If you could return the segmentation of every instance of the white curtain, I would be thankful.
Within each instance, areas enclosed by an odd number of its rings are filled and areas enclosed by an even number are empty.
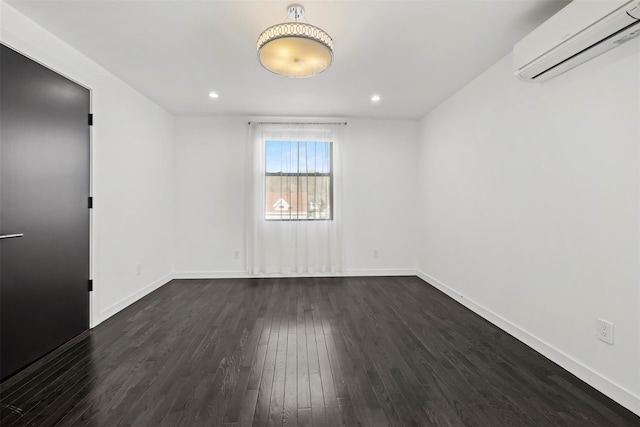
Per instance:
[[[326,275],[339,274],[344,271],[341,204],[341,183],[339,130],[343,125],[329,124],[273,124],[251,123],[248,140],[248,153],[249,157],[247,234],[248,262],[249,273],[253,275]],[[330,166],[332,190],[330,197],[315,198],[315,193],[322,185],[313,185],[313,189],[308,190],[308,182],[327,182],[328,165],[313,165],[314,160],[331,158]],[[274,190],[274,183],[293,182],[294,190],[288,189],[283,185]],[[329,158],[326,154],[314,155],[316,149],[320,153],[329,146],[330,142]],[[277,156],[282,156],[280,164],[272,165]],[[318,177],[318,171],[325,173]]]

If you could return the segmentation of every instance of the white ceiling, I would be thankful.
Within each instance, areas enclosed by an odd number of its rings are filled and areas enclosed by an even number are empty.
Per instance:
[[[256,55],[256,39],[266,27],[286,20],[288,1],[158,1],[148,0],[126,1],[107,0],[59,1],[8,0],[9,4],[108,70],[175,115],[324,116],[417,119],[446,99],[509,52],[512,45],[568,3],[562,0],[320,1],[302,1],[308,22],[325,30],[334,38],[335,62],[324,74],[308,79],[288,79],[271,74],[259,65]],[[382,102],[376,105],[369,101],[373,93],[382,95]],[[212,101],[207,95],[211,91],[219,92],[220,98]]]

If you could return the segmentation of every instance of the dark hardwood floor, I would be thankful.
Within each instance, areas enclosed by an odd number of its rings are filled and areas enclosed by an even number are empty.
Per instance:
[[[0,385],[0,425],[41,426],[367,426],[640,426],[640,418],[414,276],[389,278],[174,280]]]

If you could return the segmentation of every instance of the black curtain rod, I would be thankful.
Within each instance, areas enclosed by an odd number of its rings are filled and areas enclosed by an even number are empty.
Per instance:
[[[316,122],[312,123],[306,122],[250,122],[249,120],[248,125],[251,125],[252,123],[263,124],[274,124],[295,125],[347,125],[347,122]]]

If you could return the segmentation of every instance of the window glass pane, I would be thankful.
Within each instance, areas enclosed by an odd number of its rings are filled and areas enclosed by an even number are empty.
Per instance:
[[[331,173],[331,143],[326,141],[267,141],[265,148],[266,175],[265,194],[265,219],[274,220],[302,220],[331,219],[332,178]]]

